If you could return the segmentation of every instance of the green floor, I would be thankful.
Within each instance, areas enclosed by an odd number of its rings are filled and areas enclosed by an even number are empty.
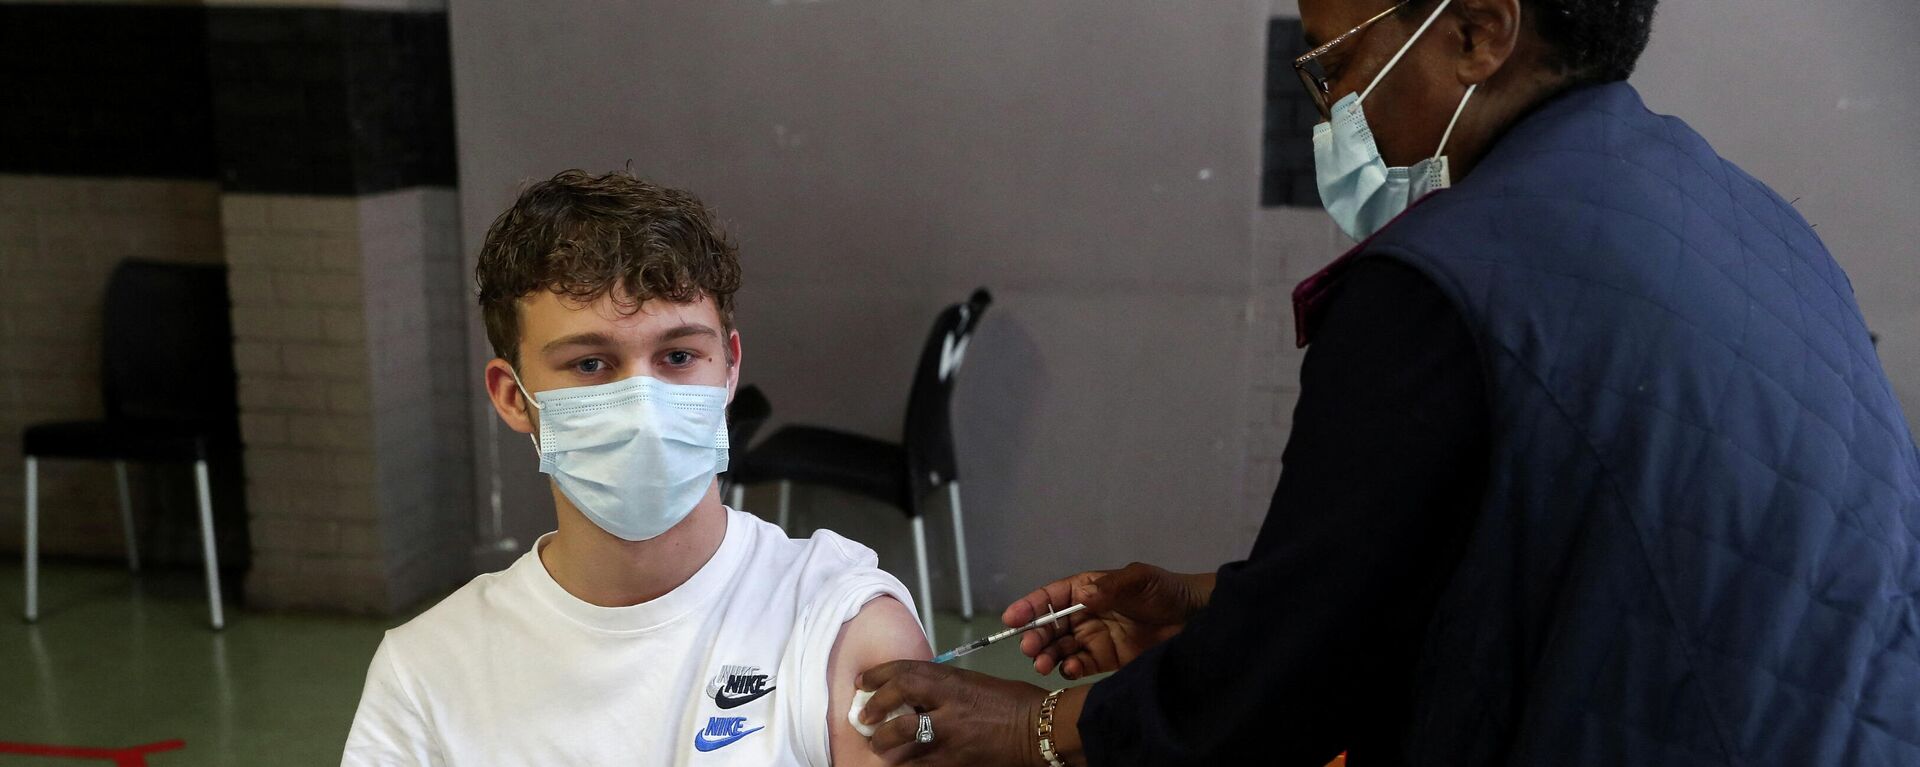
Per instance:
[[[19,620],[24,574],[19,560],[0,561],[0,742],[117,748],[184,739],[186,748],[147,757],[150,765],[337,765],[368,662],[384,630],[404,619],[362,619],[228,610],[226,630],[209,631],[203,589],[196,572],[145,572],[136,577],[113,567],[50,563],[41,570],[41,621],[31,625]],[[1033,680],[1031,668],[1009,642],[972,655],[956,664],[988,673]],[[942,650],[998,628],[991,614],[963,624],[957,616],[941,615],[937,622]],[[0,754],[0,767],[106,763]]]

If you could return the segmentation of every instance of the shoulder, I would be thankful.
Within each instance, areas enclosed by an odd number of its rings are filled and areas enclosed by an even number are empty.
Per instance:
[[[499,625],[499,621],[493,620],[502,610],[515,609],[533,595],[513,588],[519,570],[528,560],[524,557],[506,570],[479,575],[419,615],[386,633],[379,650],[398,669],[414,669],[451,656],[442,650],[460,647],[483,635],[489,626]]]
[[[877,567],[878,561],[877,554],[871,549],[830,530],[820,529],[804,542],[808,548],[816,553],[815,557],[821,566],[835,568],[868,568]]]
[[[751,567],[794,591],[794,597],[804,606],[825,596],[846,580],[875,577],[892,578],[879,569],[877,555],[869,548],[828,530],[818,530],[806,539],[789,538],[781,528],[746,512],[732,511],[729,524],[746,525],[751,537]]]
[[[428,687],[423,686],[419,669],[408,662],[408,651],[398,646],[406,643],[398,629],[387,632],[370,662],[363,688],[343,750],[342,764],[351,767],[398,764],[437,764],[442,762],[438,749],[439,739],[425,701],[431,698]],[[415,657],[432,657],[416,647],[413,652]]]
[[[728,524],[742,526],[750,537],[757,556],[770,556],[781,561],[791,561],[801,557],[825,557],[827,562],[837,561],[842,564],[871,566],[877,563],[877,557],[871,549],[824,528],[815,531],[809,538],[801,539],[791,538],[782,528],[751,513],[729,508]]]
[[[1371,376],[1400,368],[1409,356],[1471,363],[1476,345],[1464,310],[1448,291],[1425,269],[1387,254],[1365,253],[1340,271],[1322,309],[1309,315],[1313,340],[1308,359],[1323,359],[1330,354],[1343,359],[1376,361],[1376,368],[1365,371]]]
[[[869,548],[824,529],[801,543],[807,550],[803,591],[800,595],[801,630],[811,635],[814,647],[831,646],[831,659],[836,666],[843,661],[870,664],[905,657],[929,657],[927,638],[915,614],[911,597],[900,580],[878,567],[877,555]]]
[[[1445,304],[1446,298],[1432,277],[1425,271],[1413,264],[1384,253],[1378,254],[1369,253],[1355,261],[1340,278],[1338,285],[1340,301],[1344,303],[1362,303],[1391,308],[1403,306],[1408,303],[1427,304]]]

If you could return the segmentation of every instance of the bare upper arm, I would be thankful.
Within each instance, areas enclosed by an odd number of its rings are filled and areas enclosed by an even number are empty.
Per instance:
[[[904,604],[893,597],[883,596],[868,602],[855,617],[844,623],[832,649],[828,666],[829,706],[827,710],[830,748],[834,766],[841,767],[883,764],[880,758],[868,749],[868,739],[854,730],[847,717],[855,690],[855,679],[860,672],[879,664],[898,659],[924,660],[931,657],[931,650],[918,620]]]

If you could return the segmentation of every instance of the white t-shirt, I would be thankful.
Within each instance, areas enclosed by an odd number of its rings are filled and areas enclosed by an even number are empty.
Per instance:
[[[901,582],[878,568],[874,552],[827,530],[801,541],[750,514],[729,509],[724,541],[708,563],[675,590],[645,604],[607,609],[578,600],[555,583],[538,556],[547,536],[506,570],[478,577],[414,620],[388,632],[373,658],[342,765],[790,765],[829,766],[827,662],[842,625],[875,597],[889,595],[914,608]]]

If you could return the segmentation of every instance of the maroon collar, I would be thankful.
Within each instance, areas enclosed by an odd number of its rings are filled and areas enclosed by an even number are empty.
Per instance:
[[[1308,346],[1336,286],[1364,246],[1356,246],[1313,275],[1300,282],[1292,291],[1292,298],[1297,348],[1304,348]]]
[[[1292,292],[1297,348],[1304,348],[1309,345],[1328,304],[1344,274],[1380,233],[1388,230],[1403,217],[1435,195],[1447,191],[1443,189],[1416,201],[1372,236],[1362,241],[1318,272],[1299,283]]]

